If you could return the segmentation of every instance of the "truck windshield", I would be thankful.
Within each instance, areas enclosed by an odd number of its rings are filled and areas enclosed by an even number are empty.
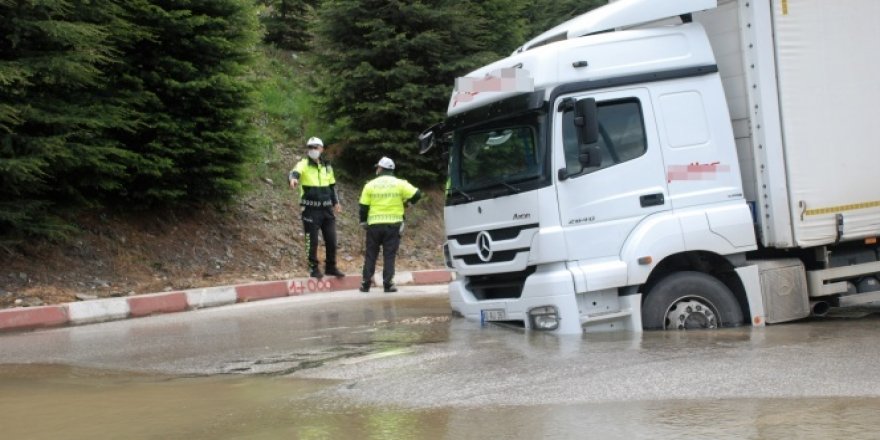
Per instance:
[[[537,137],[537,126],[511,124],[464,132],[453,151],[453,166],[457,171],[457,179],[453,178],[453,185],[462,191],[477,190],[500,185],[516,192],[517,188],[511,184],[532,179],[540,175],[540,164]]]

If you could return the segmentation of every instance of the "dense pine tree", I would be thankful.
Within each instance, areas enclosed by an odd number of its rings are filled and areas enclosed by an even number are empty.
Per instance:
[[[308,28],[313,10],[318,0],[257,0],[263,7],[260,15],[260,19],[265,29],[264,41],[284,50],[301,51],[308,49],[311,38]]]
[[[250,119],[253,85],[249,70],[260,37],[255,4],[252,0],[133,0],[124,2],[129,18],[148,35],[123,48],[124,62],[115,74],[120,81],[143,96],[144,100],[136,106],[138,126],[135,131],[118,133],[119,137],[137,156],[137,162],[129,170],[131,177],[126,189],[118,194],[123,199],[147,205],[189,203],[227,199],[240,189],[244,166],[256,143]]]
[[[445,171],[445,163],[437,156],[418,156],[415,139],[420,131],[443,119],[455,78],[515,48],[522,36],[521,10],[523,2],[427,0],[408,1],[396,0],[341,0],[324,3],[319,11],[316,48],[319,63],[324,70],[320,84],[328,117],[347,121],[349,143],[342,157],[345,166],[367,172],[381,155],[391,156],[401,163],[401,173],[417,180],[437,180]],[[497,19],[493,15],[503,13],[504,17]]]
[[[97,194],[121,187],[121,179],[133,157],[120,143],[105,136],[106,130],[130,130],[127,106],[109,85],[102,69],[115,61],[114,41],[128,29],[117,22],[117,9],[112,1],[82,1],[76,0],[45,2],[0,0],[0,142],[0,235],[30,234],[56,236],[65,231],[55,213],[72,204],[85,204]]]
[[[255,0],[58,0],[54,1],[0,0],[0,236],[58,235],[66,229],[56,214],[69,207],[79,208],[108,203],[125,208],[225,200],[241,189],[244,168],[255,143],[250,117],[253,81],[250,70],[260,36]]]
[[[332,0],[0,0],[0,237],[61,235],[66,227],[57,215],[69,208],[108,205],[123,208],[229,200],[242,187],[244,169],[255,150],[252,92],[257,80],[251,71],[264,24],[265,40],[282,49],[304,50],[310,40],[315,52],[308,67],[317,67],[323,109],[299,117],[318,119],[346,129],[337,141],[345,146],[341,165],[354,172],[367,172],[381,155],[393,156],[401,166],[401,173],[418,181],[438,180],[446,168],[437,151],[430,157],[416,155],[415,138],[420,131],[444,117],[454,79],[483,64],[504,56],[539,32],[603,2],[560,0]]]

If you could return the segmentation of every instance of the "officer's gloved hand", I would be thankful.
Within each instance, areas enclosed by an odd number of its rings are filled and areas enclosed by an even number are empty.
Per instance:
[[[403,223],[401,223],[399,229],[399,236],[401,236],[402,238],[405,228],[405,224]]]

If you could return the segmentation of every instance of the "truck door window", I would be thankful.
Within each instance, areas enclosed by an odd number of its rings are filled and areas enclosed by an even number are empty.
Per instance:
[[[578,158],[580,150],[578,143],[573,111],[566,111],[563,115],[563,145],[567,171],[570,176],[589,173],[637,158],[646,152],[647,144],[640,102],[636,99],[626,99],[613,101],[599,102],[598,107],[599,139],[598,144],[601,150],[602,158],[600,166],[583,170]]]

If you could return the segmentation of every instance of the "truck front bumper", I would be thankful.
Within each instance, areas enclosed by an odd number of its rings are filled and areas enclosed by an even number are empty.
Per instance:
[[[578,334],[582,332],[578,306],[575,296],[572,274],[560,264],[541,268],[527,278],[519,298],[512,298],[485,300],[478,300],[467,287],[468,277],[459,277],[449,285],[450,304],[452,309],[468,320],[481,323],[489,321],[498,321],[520,323],[527,329],[538,330],[549,330],[552,326],[547,324],[558,318],[558,326],[550,331],[560,334]],[[550,311],[555,309],[555,317]]]

